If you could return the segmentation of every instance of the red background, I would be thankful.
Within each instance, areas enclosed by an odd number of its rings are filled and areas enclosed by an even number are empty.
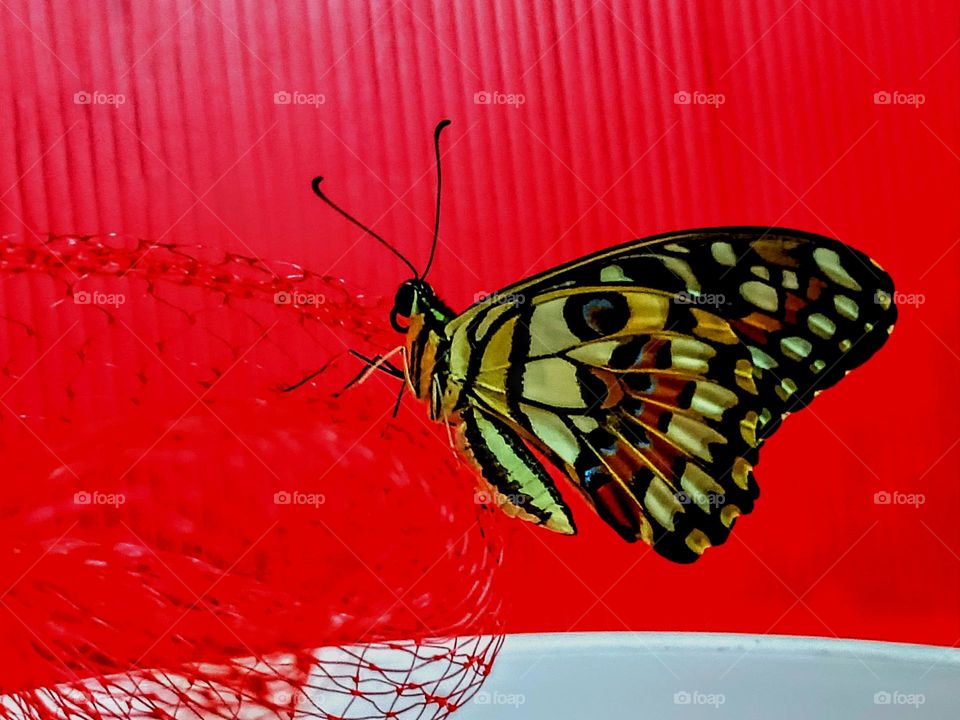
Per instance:
[[[405,268],[320,204],[308,190],[313,175],[326,175],[326,190],[421,264],[426,256],[434,197],[430,135],[437,120],[448,116],[442,244],[431,281],[455,308],[518,278],[601,247],[671,229],[730,224],[784,225],[835,236],[871,254],[892,274],[901,292],[923,295],[923,305],[903,305],[898,327],[880,355],[788,423],[766,449],[757,474],[763,493],[755,514],[741,520],[732,539],[693,567],[672,566],[641,546],[626,546],[576,501],[579,538],[554,537],[515,522],[507,530],[506,574],[512,603],[509,631],[674,629],[788,633],[954,644],[960,641],[960,508],[958,394],[960,226],[955,207],[960,170],[960,6],[953,2],[661,2],[503,2],[245,2],[214,0],[145,3],[8,1],[0,9],[5,65],[0,88],[0,233],[122,232],[151,239],[192,242],[300,263],[374,293],[391,295]],[[878,490],[924,494],[922,507],[874,504]],[[878,90],[924,94],[920,107],[873,104]],[[724,94],[723,106],[674,104],[680,90]],[[321,106],[274,104],[275,91],[321,93]],[[122,93],[124,105],[77,105],[76,91]],[[480,90],[522,94],[523,106],[474,104]]]

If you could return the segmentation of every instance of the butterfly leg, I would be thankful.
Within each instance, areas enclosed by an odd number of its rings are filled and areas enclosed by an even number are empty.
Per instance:
[[[438,407],[442,416],[442,420],[446,433],[449,446],[454,457],[459,464],[463,456],[457,450],[457,445],[453,437],[451,426],[447,412],[442,403],[442,394],[439,381],[435,375],[432,382],[432,391],[433,397],[432,402],[434,407]]]
[[[346,389],[354,384],[363,384],[369,376],[377,370],[385,371],[396,377],[399,370],[389,362],[390,358],[399,353],[404,357],[404,363],[406,367],[405,353],[406,349],[404,345],[400,345],[383,355],[379,355],[372,360],[365,358],[352,350],[351,353],[368,362],[368,366],[343,389]]]
[[[491,501],[509,516],[521,518],[562,534],[577,534],[569,508],[562,499],[553,480],[522,439],[503,422],[475,407],[471,407],[461,411],[461,421],[457,428],[457,441],[462,452],[480,472],[483,479],[491,490]]]
[[[336,360],[343,355],[337,355],[325,364],[319,369],[311,373],[292,385],[280,388],[280,392],[290,392],[304,385],[311,380],[325,372],[333,363]]]

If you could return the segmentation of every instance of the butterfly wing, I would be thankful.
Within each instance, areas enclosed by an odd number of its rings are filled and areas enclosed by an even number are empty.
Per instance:
[[[487,485],[488,501],[496,505],[508,515],[526,520],[563,534],[576,534],[576,529],[570,512],[545,468],[535,457],[525,442],[509,424],[483,408],[474,406],[462,411],[458,429],[457,444],[463,454],[475,465]]]
[[[751,511],[758,492],[752,473],[761,446],[785,418],[871,356],[885,342],[896,316],[891,279],[870,258],[835,240],[789,230],[736,228],[695,231],[640,241],[597,254],[503,290],[499,295],[513,302],[477,304],[449,324],[452,353],[469,359],[461,370],[464,400],[519,432],[567,473],[609,524],[628,541],[642,539],[671,560],[691,563],[708,547],[725,541],[736,517]]]

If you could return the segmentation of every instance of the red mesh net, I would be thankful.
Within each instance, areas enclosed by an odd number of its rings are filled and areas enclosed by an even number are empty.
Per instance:
[[[346,348],[382,353],[399,341],[384,325],[386,304],[346,290],[341,282],[286,265],[170,244],[157,245],[121,237],[70,237],[38,242],[0,238],[0,464],[7,473],[0,495],[0,713],[10,717],[73,718],[313,716],[323,718],[444,717],[471,697],[489,671],[499,646],[500,602],[493,583],[499,556],[488,512],[473,502],[473,475],[452,453],[442,426],[426,423],[421,407],[403,405],[396,420],[391,417],[399,381],[378,374],[340,394],[361,365]],[[325,371],[293,393],[278,390],[320,368]]]

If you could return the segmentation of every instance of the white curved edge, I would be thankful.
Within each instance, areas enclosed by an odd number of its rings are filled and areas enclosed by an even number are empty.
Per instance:
[[[524,633],[507,635],[505,642],[512,652],[543,652],[549,650],[562,651],[587,648],[620,652],[633,649],[644,651],[723,651],[740,652],[755,651],[797,656],[886,659],[902,662],[960,666],[960,651],[957,647],[856,639],[840,639],[806,636],[687,632],[576,632],[572,633]]]

